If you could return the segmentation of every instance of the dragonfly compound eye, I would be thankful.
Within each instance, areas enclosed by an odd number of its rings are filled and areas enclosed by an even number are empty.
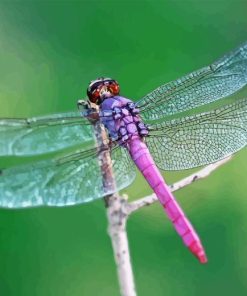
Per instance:
[[[92,81],[91,82],[88,87],[87,90],[87,94],[90,101],[91,102],[96,104],[100,104],[100,90],[103,85],[104,85],[104,81],[103,78],[99,78],[99,79]]]
[[[111,80],[105,81],[105,85],[106,85],[108,89],[114,96],[119,95],[120,91],[120,87],[117,81],[112,79]]]

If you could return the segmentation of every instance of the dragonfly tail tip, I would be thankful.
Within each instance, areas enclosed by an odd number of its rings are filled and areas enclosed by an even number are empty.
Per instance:
[[[195,241],[189,246],[189,250],[197,257],[200,262],[200,263],[204,264],[208,262],[207,257],[203,248],[200,242],[199,241]]]
[[[204,264],[208,262],[207,255],[206,257],[205,253],[201,255],[198,255],[197,258],[199,259],[200,263]]]

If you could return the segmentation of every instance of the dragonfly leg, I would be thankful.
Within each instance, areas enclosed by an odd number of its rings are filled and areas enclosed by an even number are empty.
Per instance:
[[[87,118],[90,122],[94,123],[94,122],[99,120],[99,113],[97,109],[93,106],[92,105],[89,101],[83,100],[78,100],[77,105],[78,108],[81,113],[82,116]]]

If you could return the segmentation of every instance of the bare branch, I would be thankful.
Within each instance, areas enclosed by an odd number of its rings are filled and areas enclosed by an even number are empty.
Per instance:
[[[120,287],[121,296],[136,296],[133,272],[130,256],[126,228],[127,220],[130,214],[143,207],[154,203],[157,199],[154,194],[130,203],[128,203],[126,198],[122,197],[117,193],[105,197],[106,208],[107,206],[108,231],[112,244],[117,270]],[[111,166],[110,150],[105,140],[106,138],[105,128],[96,120],[93,124],[97,141],[99,147],[105,147],[106,149],[99,150],[99,156],[102,160],[101,163],[100,161],[104,188],[111,189],[110,191],[114,192],[115,187],[114,176]],[[220,166],[229,161],[231,157],[225,159],[210,165],[197,172],[170,186],[171,190],[175,191],[188,185],[197,180],[207,177],[212,172]]]
[[[177,182],[170,186],[171,191],[173,192],[178,190],[189,185],[190,184],[196,181],[206,177],[219,167],[229,161],[232,157],[230,155],[229,157],[209,165],[185,178]],[[157,198],[155,194],[150,195],[132,202],[128,204],[127,213],[129,215],[139,209],[145,206],[151,205],[153,203],[157,201]]]
[[[126,207],[127,201],[123,198],[114,193],[108,200],[107,216],[108,218],[108,233],[111,239],[112,243],[117,270],[120,287],[121,295],[124,296],[136,296],[136,293],[134,283],[134,279],[132,267],[129,250],[127,234],[126,229],[126,224],[127,218]]]

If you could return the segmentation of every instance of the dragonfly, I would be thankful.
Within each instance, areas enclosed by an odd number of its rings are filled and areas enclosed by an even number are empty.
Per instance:
[[[165,212],[185,245],[203,263],[207,263],[207,257],[199,237],[191,223],[174,197],[159,170],[182,170],[197,167],[218,161],[236,152],[245,146],[247,142],[247,99],[240,99],[209,111],[197,112],[198,108],[229,96],[244,87],[247,82],[247,42],[210,65],[186,75],[178,80],[167,83],[155,89],[136,102],[120,95],[120,87],[118,82],[111,78],[101,78],[91,81],[87,89],[87,101],[78,101],[79,111],[29,118],[0,118],[0,156],[25,156],[45,154],[61,150],[61,155],[45,160],[0,170],[0,206],[6,208],[20,208],[42,206],[67,206],[84,203],[108,196],[129,186],[135,178],[137,167],[157,196]],[[103,132],[102,144],[97,141],[97,125]],[[196,114],[182,115],[187,110],[192,110]],[[65,148],[71,148],[75,153],[64,153]],[[107,180],[107,174],[115,177]]]

